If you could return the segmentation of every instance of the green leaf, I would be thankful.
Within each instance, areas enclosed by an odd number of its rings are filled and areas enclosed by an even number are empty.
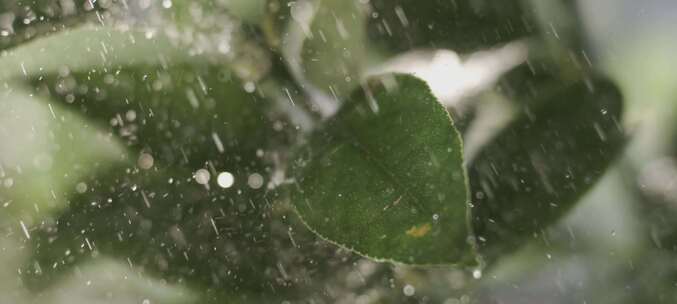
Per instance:
[[[30,266],[25,272],[27,282],[35,289],[52,283],[85,260],[100,254],[115,257],[144,267],[146,273],[173,282],[181,282],[204,293],[205,298],[221,298],[232,296],[234,290],[242,291],[242,295],[265,293],[260,274],[270,267],[276,267],[270,252],[269,210],[273,194],[267,186],[273,171],[272,162],[278,142],[286,138],[286,133],[275,131],[266,111],[270,105],[267,99],[246,91],[243,84],[231,76],[227,68],[196,63],[161,66],[136,65],[106,70],[39,75],[31,80],[36,95],[51,98],[53,102],[80,114],[124,143],[133,152],[130,161],[112,169],[95,171],[86,179],[81,180],[87,189],[69,197],[69,208],[63,211],[54,222],[46,221],[33,236],[36,255],[32,262],[42,265],[59,265],[55,268],[46,267],[38,274]],[[212,177],[206,185],[198,184],[193,175],[199,169],[206,170]],[[218,174],[225,171],[233,175],[233,184],[223,188],[218,184]],[[137,154],[152,156],[152,165],[144,168]],[[261,182],[250,183],[251,176],[262,178]],[[80,247],[88,241],[94,245],[92,251],[88,246]],[[215,247],[226,255],[214,254]]]
[[[9,89],[0,90],[2,97],[0,104],[0,142],[4,142],[0,149],[0,175],[10,181],[0,193],[0,200],[13,202],[4,207],[12,213],[20,215],[22,220],[29,225],[52,211],[63,209],[69,195],[75,191],[75,186],[81,179],[124,159],[127,153],[120,140],[106,136],[102,129],[90,124],[82,117],[69,111],[65,107],[46,98],[32,94],[29,89],[14,81]]]
[[[320,109],[313,109],[328,115],[333,114],[339,106],[338,102],[348,97],[360,84],[363,74],[369,66],[379,60],[378,54],[373,53],[367,39],[366,27],[368,16],[368,7],[364,2],[356,0],[343,1],[339,0],[303,1],[271,0],[268,7],[268,12],[261,25],[266,41],[271,48],[279,50],[284,57],[284,61],[295,80],[308,92],[315,96],[311,101]],[[322,98],[317,98],[319,94]]]
[[[155,303],[182,304],[191,303],[204,303],[198,300],[197,293],[177,284],[168,284],[165,280],[146,278],[140,271],[130,268],[129,264],[122,260],[113,260],[108,257],[100,257],[82,265],[69,276],[63,278],[48,289],[39,293],[35,293],[35,297],[24,303],[87,303],[98,302],[104,293],[111,303],[142,303],[146,302]]]
[[[34,89],[33,94],[60,107],[70,109],[69,113],[104,131],[107,138],[114,138],[127,146],[126,161],[111,169],[93,171],[78,181],[84,185],[67,197],[70,205],[53,221],[46,219],[37,231],[32,229],[36,255],[25,272],[27,284],[40,289],[71,270],[83,260],[102,254],[143,266],[147,273],[174,282],[182,282],[205,293],[208,299],[233,295],[233,290],[249,290],[254,294],[263,293],[260,274],[275,263],[260,262],[268,251],[268,226],[264,220],[270,207],[268,183],[270,179],[276,144],[285,140],[284,119],[276,117],[278,127],[274,130],[269,100],[255,92],[249,93],[225,66],[205,64],[202,59],[168,58],[166,63],[147,53],[146,44],[121,44],[122,55],[109,63],[86,57],[88,63],[63,69],[53,64],[46,69],[35,69],[25,76]],[[199,185],[192,176],[198,169],[207,170],[212,177],[207,185]],[[233,175],[234,183],[223,189],[218,183],[218,174],[225,171]],[[106,36],[95,35],[91,39],[109,45]],[[229,255],[214,255],[212,248],[228,251]],[[125,43],[132,32],[115,36]],[[184,243],[177,244],[178,229],[183,233]],[[100,32],[84,31],[81,40]],[[70,49],[53,41],[59,50]],[[180,57],[185,55],[178,50],[169,49]],[[43,265],[43,269],[36,273],[34,265]],[[143,166],[138,154],[147,156]],[[166,244],[175,244],[168,253]],[[255,176],[256,182],[249,182],[250,176]],[[33,44],[46,44],[41,39]],[[88,240],[92,245],[83,247]],[[152,160],[148,166],[148,155]]]
[[[473,261],[473,247],[469,240],[466,173],[463,164],[461,140],[444,107],[437,102],[424,82],[412,76],[400,75],[388,75],[370,79],[363,92],[357,92],[334,117],[312,135],[306,149],[300,151],[296,160],[295,175],[298,191],[294,191],[291,198],[298,213],[308,227],[327,240],[373,259],[412,264],[464,264]]]
[[[522,9],[521,1],[512,0],[508,1],[466,0],[449,1],[445,0],[428,0],[424,1],[410,0],[371,0],[372,16],[369,21],[369,36],[371,40],[384,46],[385,51],[398,52],[418,48],[447,48],[463,52],[477,50],[530,35],[534,30],[534,20],[528,12]]]
[[[583,27],[581,12],[579,8],[580,4],[576,1],[564,0],[545,1],[533,0],[527,0],[524,4],[534,11],[535,21],[540,29],[541,37],[544,43],[541,47],[544,49],[548,49],[551,53],[559,55],[560,59],[575,60],[584,62],[590,59],[586,53],[586,42],[585,31]]]
[[[266,118],[265,109],[270,107],[269,101],[245,90],[242,83],[232,76],[228,68],[199,64],[179,64],[166,66],[132,66],[92,72],[76,72],[65,75],[53,74],[41,75],[32,81],[37,93],[47,95],[76,111],[123,140],[129,147],[138,152],[144,151],[151,154],[157,166],[186,166],[196,169],[202,167],[208,161],[217,166],[223,163],[245,165],[247,161],[255,157],[257,149],[266,149],[266,142],[273,138],[272,122]]]
[[[66,30],[54,35],[35,40],[1,54],[0,59],[0,79],[5,80],[11,78],[29,78],[34,75],[53,73],[61,71],[81,72],[93,69],[103,70],[136,64],[140,65],[161,64],[169,62],[176,64],[190,60],[200,60],[189,56],[185,51],[171,45],[167,38],[152,32],[143,32],[132,30],[124,31],[106,27],[83,26],[78,28]],[[54,56],[58,56],[60,60],[54,60]]]
[[[578,200],[602,175],[622,149],[625,137],[619,122],[622,112],[622,98],[617,86],[603,78],[586,79],[560,86],[542,79],[538,87],[528,87],[520,95],[522,99],[532,101],[522,106],[521,115],[484,147],[469,165],[469,173],[473,206],[473,225],[481,253],[490,261],[524,244],[529,237],[534,237],[564,215]]]
[[[366,35],[367,9],[364,5],[355,0],[325,0],[318,2],[315,14],[305,36],[300,56],[303,70],[307,79],[330,96],[341,99],[346,98],[355,88],[359,86],[361,74],[369,62]]]
[[[119,166],[86,181],[89,191],[72,196],[70,208],[54,221],[47,221],[32,235],[35,255],[24,271],[24,280],[34,289],[56,282],[84,261],[103,255],[114,257],[143,269],[143,273],[200,290],[204,297],[221,296],[236,290],[261,293],[267,289],[267,285],[262,283],[261,274],[275,262],[265,260],[273,257],[269,254],[270,238],[269,226],[265,219],[270,207],[263,199],[265,191],[251,189],[240,181],[228,189],[220,189],[213,180],[208,188],[194,182],[191,169],[174,167],[152,171],[131,171],[127,168]],[[36,273],[34,265],[42,265],[42,270]]]
[[[15,47],[38,37],[45,36],[72,26],[90,21],[98,23],[107,17],[102,13],[115,4],[105,1],[75,1],[65,2],[57,0],[47,0],[19,1],[13,0],[0,2],[0,13],[2,20],[0,27],[0,49]]]

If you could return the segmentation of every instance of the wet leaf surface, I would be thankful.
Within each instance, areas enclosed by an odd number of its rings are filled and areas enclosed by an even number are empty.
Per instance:
[[[472,247],[468,242],[466,177],[463,165],[461,140],[446,111],[431,94],[425,83],[412,76],[398,75],[387,75],[369,80],[364,92],[359,91],[352,97],[338,114],[312,135],[307,149],[303,149],[296,160],[295,174],[298,191],[292,191],[292,200],[299,214],[309,228],[328,240],[374,259],[413,264],[458,264],[471,263],[474,257]]]

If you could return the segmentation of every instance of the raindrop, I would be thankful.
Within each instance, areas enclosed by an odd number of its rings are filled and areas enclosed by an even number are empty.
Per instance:
[[[106,74],[108,75],[105,75],[103,80],[105,84],[111,85],[110,84],[114,83],[115,79],[115,76],[110,74]],[[72,81],[74,80],[70,79],[68,79]]]
[[[403,291],[403,292],[405,296],[413,296],[415,293],[415,289],[412,285],[408,284],[404,286]]]
[[[11,188],[14,184],[14,180],[11,178],[6,178],[3,182],[4,187],[7,188]]]
[[[230,52],[231,48],[230,44],[226,41],[220,41],[217,47],[218,51],[224,54],[226,54]]]
[[[250,188],[254,189],[258,189],[262,187],[264,181],[263,176],[257,173],[252,173],[254,174],[249,175],[248,180],[248,184]]]
[[[248,82],[244,84],[244,90],[249,93],[253,93],[255,91],[256,87],[254,83],[252,82]]]
[[[67,94],[65,100],[66,98],[66,102],[69,103],[69,104],[74,102],[75,100],[75,96],[72,94]]]
[[[280,121],[275,121],[273,124],[273,128],[275,131],[279,131],[283,130],[284,126],[284,124]]]
[[[482,276],[482,271],[479,269],[475,269],[472,273],[473,278],[476,279],[480,279]]]
[[[147,153],[141,153],[137,161],[137,165],[143,170],[147,170],[153,167],[154,163],[154,159],[152,155]]]
[[[172,1],[170,0],[163,0],[162,2],[162,6],[167,9],[171,8],[172,6]]]
[[[86,192],[88,188],[86,183],[82,182],[81,182],[77,184],[75,188],[78,193],[84,193]]]
[[[211,177],[209,171],[208,171],[205,169],[198,169],[194,174],[194,178],[197,183],[200,184],[204,185],[208,183]]]
[[[214,142],[219,153],[223,153],[225,150],[223,143],[220,138],[218,134],[216,132],[212,132],[212,138]]]
[[[129,122],[133,122],[136,118],[137,116],[135,111],[134,110],[130,110],[126,112],[125,117]]]
[[[20,221],[20,225],[24,234],[26,238],[26,239],[30,239],[31,238],[27,227],[23,221]]]
[[[227,172],[222,172],[217,176],[217,181],[218,185],[222,188],[230,188],[234,183],[234,177],[231,173]]]

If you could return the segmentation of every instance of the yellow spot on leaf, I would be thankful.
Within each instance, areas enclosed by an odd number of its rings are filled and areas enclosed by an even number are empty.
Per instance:
[[[412,237],[419,238],[425,236],[431,229],[431,225],[427,223],[416,227],[418,226],[412,226],[408,231],[407,229],[406,234]]]

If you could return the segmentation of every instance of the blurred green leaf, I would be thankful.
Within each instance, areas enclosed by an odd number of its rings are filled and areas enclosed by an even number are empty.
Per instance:
[[[143,32],[134,30],[120,30],[109,27],[82,26],[27,43],[18,48],[10,50],[0,56],[0,79],[18,78],[27,79],[34,75],[41,75],[63,71],[80,72],[91,70],[107,70],[135,64],[154,64],[161,65],[169,63],[178,64],[189,60],[200,61],[197,57],[192,58],[185,51],[175,47],[164,37],[152,31]],[[54,56],[58,56],[60,60],[54,60]]]
[[[275,50],[279,49],[284,38],[284,32],[289,21],[292,20],[291,11],[292,4],[290,4],[292,0],[268,0],[266,6],[265,15],[261,21],[260,26],[262,32],[264,36],[265,41],[271,49]]]
[[[473,262],[473,245],[468,241],[467,212],[467,183],[463,165],[461,141],[446,111],[432,95],[424,82],[412,76],[388,75],[369,80],[364,92],[357,92],[345,105],[338,114],[312,135],[306,149],[302,149],[296,160],[295,175],[298,189],[292,192],[292,200],[298,213],[310,229],[329,241],[374,259],[413,264],[468,264]]]
[[[266,7],[268,0],[229,0],[225,1],[221,0],[172,0],[170,7],[169,14],[179,26],[193,26],[201,28],[210,28],[204,24],[200,24],[200,19],[209,18],[209,19],[223,17],[229,18],[234,17],[245,22],[254,24],[259,23],[266,13]],[[166,7],[169,4],[161,4]],[[212,25],[210,21],[208,25]]]
[[[368,5],[358,0],[343,1],[339,0],[304,1],[269,0],[266,16],[260,24],[267,44],[273,49],[281,53],[284,63],[294,79],[306,92],[313,96],[313,111],[317,111],[326,116],[333,114],[341,100],[345,99],[360,84],[363,72],[378,60],[378,55],[372,52],[367,42],[366,28]]]
[[[31,94],[31,90],[16,82],[12,82],[12,90],[1,90],[0,98],[0,140],[3,144],[0,148],[0,175],[6,178],[5,186],[0,193],[0,198],[8,202],[6,207],[23,221],[25,225],[29,225],[52,211],[64,208],[69,195],[75,192],[76,184],[83,178],[94,175],[97,170],[104,170],[114,163],[124,161],[127,156],[122,142],[109,136],[95,125],[88,124],[86,120],[69,111],[59,104]]]
[[[580,14],[578,1],[572,0],[559,0],[549,1],[527,0],[524,5],[533,9],[535,22],[538,24],[540,36],[544,42],[543,49],[547,49],[552,54],[556,54],[562,59],[583,62],[593,60],[586,52],[589,46]]]
[[[523,244],[530,238],[535,237],[569,210],[587,190],[595,184],[622,149],[625,136],[619,121],[622,114],[622,98],[616,86],[605,78],[591,78],[555,88],[543,85],[533,88],[528,87],[521,95],[526,99],[536,99],[531,103],[523,106],[519,117],[509,125],[484,147],[469,165],[469,173],[473,206],[473,224],[481,253],[491,261]]]
[[[386,52],[399,52],[416,48],[447,48],[459,52],[474,51],[530,35],[535,31],[535,25],[530,12],[522,8],[522,1],[515,0],[505,1],[473,0],[459,0],[455,1],[435,0],[424,1],[410,0],[371,0],[372,11],[368,26],[370,39],[381,44]]]
[[[171,284],[166,281],[157,279],[153,280],[130,268],[126,262],[114,260],[108,257],[102,257],[83,264],[71,276],[65,277],[47,290],[38,294],[32,299],[25,303],[47,303],[58,304],[81,303],[99,303],[103,301],[110,303],[166,303],[170,304],[199,303],[197,293],[177,284]]]
[[[25,213],[29,206],[37,212],[36,218],[26,218],[26,222],[39,218],[43,212],[63,208],[63,204],[74,190],[79,178],[96,175],[99,169],[104,171],[111,161],[136,162],[136,155],[129,156],[121,145],[122,139],[137,153],[144,151],[150,153],[158,164],[167,165],[180,159],[187,161],[194,150],[204,151],[200,160],[190,162],[195,166],[204,166],[208,156],[213,157],[239,143],[229,140],[235,133],[264,130],[258,122],[250,120],[252,108],[244,109],[242,99],[249,97],[240,84],[232,82],[228,69],[213,68],[208,72],[212,77],[201,78],[200,71],[209,70],[196,59],[192,68],[184,64],[182,72],[166,73],[167,61],[180,66],[190,57],[161,38],[148,39],[141,32],[123,31],[102,27],[75,29],[29,43],[8,53],[0,59],[3,79],[17,91],[7,90],[4,95],[5,121],[3,137],[7,143],[18,142],[3,149],[3,174],[12,174],[12,188],[4,196],[14,201],[12,208],[17,212]],[[212,112],[217,102],[210,94],[232,98],[220,112]],[[62,52],[72,54],[61,61],[52,61],[47,52]],[[29,92],[20,91],[22,80],[31,82],[38,97]],[[144,70],[130,71],[121,67],[136,64],[149,65]],[[181,125],[180,121],[191,119],[198,114],[203,116],[192,126]],[[93,125],[65,108],[81,111]],[[22,128],[21,123],[30,123],[33,129]],[[36,135],[20,135],[23,130],[30,131]],[[258,147],[248,147],[251,154],[255,154]],[[62,101],[54,103],[49,100],[53,96]],[[184,146],[178,147],[176,141],[183,141]],[[220,131],[210,129],[219,126],[224,129]]]
[[[51,74],[38,77],[34,81],[38,94],[44,94],[58,100],[123,140],[133,151],[148,153],[153,157],[156,167],[181,166],[197,170],[208,163],[219,168],[223,164],[244,168],[256,156],[257,150],[265,151],[274,131],[265,111],[270,105],[266,99],[245,91],[244,85],[232,76],[228,68],[201,64],[178,64],[170,66],[136,66],[69,74]]]
[[[104,16],[102,12],[114,5],[111,1],[83,1],[37,0],[30,1],[14,0],[8,0],[0,2],[0,50],[18,46],[33,39],[51,34],[90,21],[102,22]]]
[[[35,258],[27,269],[27,280],[34,289],[53,282],[84,261],[102,255],[116,257],[145,274],[159,277],[169,282],[182,284],[200,291],[204,300],[242,293],[242,296],[264,292],[267,286],[260,276],[271,263],[264,263],[270,236],[269,228],[264,220],[269,214],[270,206],[263,198],[263,191],[250,189],[245,185],[238,185],[230,189],[220,189],[213,181],[211,189],[196,183],[190,170],[167,169],[154,172],[143,171],[134,173],[122,166],[87,181],[90,191],[73,197],[71,207],[54,222],[46,222],[35,236]],[[41,270],[37,272],[33,265],[41,265]]]
[[[34,289],[48,284],[83,260],[99,254],[107,254],[141,266],[149,273],[167,280],[203,290],[205,299],[222,299],[242,291],[242,297],[263,292],[265,286],[257,279],[269,264],[256,260],[266,255],[269,233],[265,220],[271,201],[264,199],[272,171],[272,160],[275,156],[274,143],[273,127],[265,112],[268,105],[265,100],[245,91],[243,84],[231,77],[228,68],[196,64],[171,66],[134,66],[86,72],[40,75],[32,81],[37,94],[47,96],[79,113],[124,142],[135,154],[130,164],[92,173],[90,178],[81,182],[87,187],[72,197],[69,208],[58,217],[56,222],[45,224],[35,237],[37,265],[52,265],[39,273],[33,272]],[[197,174],[208,174],[207,185],[198,185]],[[230,183],[219,179],[219,175],[226,171],[233,179]],[[228,254],[214,254],[215,250]]]
[[[356,0],[325,0],[316,3],[312,9],[315,10],[312,20],[307,29],[302,29],[305,40],[304,40],[300,56],[303,72],[308,81],[335,98],[344,99],[359,85],[361,74],[369,63],[368,58],[368,46],[366,42],[366,35],[367,9],[364,4]],[[297,23],[303,21],[297,19]],[[294,7],[291,12],[294,14]]]
[[[231,13],[241,19],[247,22],[253,23],[257,23],[264,17],[268,0],[233,0],[229,1],[226,1],[226,5]]]
[[[38,271],[32,264],[27,272],[34,288],[42,288],[92,255],[104,254],[141,265],[149,274],[204,290],[206,299],[221,299],[235,295],[240,298],[260,293],[268,286],[256,280],[270,263],[248,262],[248,258],[259,259],[265,255],[269,231],[263,220],[271,202],[264,198],[273,174],[273,162],[280,157],[275,150],[277,145],[285,141],[284,119],[275,119],[267,99],[261,97],[252,84],[244,84],[235,78],[227,67],[208,64],[197,58],[188,63],[176,57],[158,60],[137,57],[147,51],[146,45],[126,45],[129,34],[123,34],[120,57],[101,62],[91,59],[88,64],[49,67],[24,76],[34,88],[34,94],[70,110],[70,115],[86,117],[90,123],[123,143],[131,152],[124,162],[113,168],[91,169],[86,179],[81,179],[69,199],[69,207],[57,217],[55,222],[45,221],[34,238],[37,264],[46,266]],[[180,232],[183,243],[168,253],[168,244],[176,241]],[[94,35],[93,40],[107,45],[107,38]],[[183,52],[173,49],[164,50],[185,59]],[[219,176],[225,171],[232,181],[223,181]],[[212,256],[217,249],[230,254]],[[259,254],[254,254],[256,242],[261,245]],[[82,35],[102,33],[86,31]],[[252,255],[241,254],[246,248]]]

